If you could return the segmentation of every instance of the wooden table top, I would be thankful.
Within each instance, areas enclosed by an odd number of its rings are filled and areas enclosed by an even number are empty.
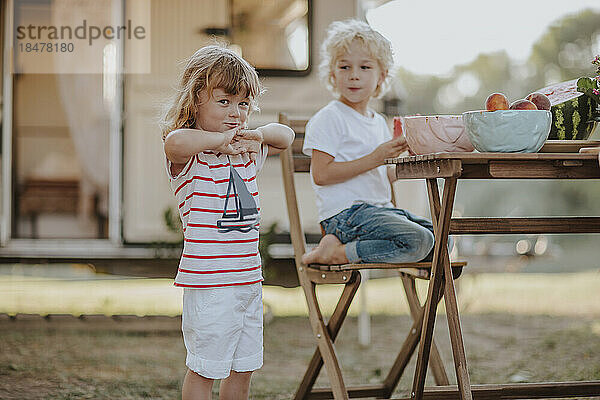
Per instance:
[[[408,156],[399,157],[385,160],[386,164],[399,164],[418,161],[447,160],[460,160],[465,163],[480,163],[495,160],[512,160],[510,161],[520,160],[526,161],[535,160],[598,160],[598,154],[582,153],[491,153],[466,152],[445,152],[441,153],[434,153],[422,155]]]
[[[454,153],[436,153],[421,155],[400,157],[386,160],[386,164],[396,165],[396,178],[401,179],[424,179],[441,178],[480,179],[600,179],[600,170],[598,155],[586,153],[476,153],[456,152]]]

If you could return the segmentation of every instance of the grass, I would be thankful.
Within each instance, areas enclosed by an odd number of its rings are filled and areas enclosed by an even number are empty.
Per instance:
[[[21,276],[0,275],[0,314],[32,313],[44,315],[51,313],[92,314],[181,315],[181,289],[174,287],[171,279],[137,279],[71,280]],[[558,316],[579,315],[599,317],[600,313],[600,297],[597,292],[600,285],[600,274],[596,271],[553,274],[532,273],[524,274],[466,273],[456,282],[461,313],[468,314],[490,313],[541,314]],[[369,280],[359,295],[366,296],[367,310],[372,314],[397,315],[408,315],[408,308],[399,280],[395,278]],[[297,316],[306,315],[306,306],[301,289],[264,286],[264,301],[275,316]],[[340,286],[320,287],[319,296],[324,305],[324,313],[329,315],[340,292]],[[426,294],[427,282],[419,282],[418,289],[423,299]],[[355,301],[350,310],[350,315],[357,315],[361,301]]]
[[[472,383],[600,379],[600,273],[593,271],[552,274],[465,273],[457,282],[461,318]],[[185,352],[180,330],[180,319],[176,317],[121,321],[104,318],[84,320],[66,319],[19,318],[15,321],[0,317],[0,399],[6,399],[175,399],[180,397],[180,387],[185,368]],[[181,289],[175,288],[170,279],[74,279],[27,276],[21,275],[0,275],[0,313],[69,314],[125,314],[178,316],[181,312]],[[411,323],[406,302],[397,278],[369,280],[360,295],[365,296],[368,310],[371,314],[371,344],[367,349],[358,345],[357,319],[359,300],[353,307],[336,343],[345,379],[352,384],[374,383],[384,378]],[[253,376],[252,399],[287,399],[292,397],[314,349],[314,341],[306,315],[305,301],[300,288],[264,287],[264,300],[274,317],[265,327],[265,365]],[[455,382],[448,332],[442,304],[436,328],[436,338],[451,381]],[[333,308],[340,287],[324,287],[318,292],[328,314]],[[414,356],[396,390],[396,396],[405,396],[412,383]],[[329,384],[323,372],[317,381],[317,387]],[[419,282],[418,289],[422,297],[426,294],[426,282]],[[434,384],[429,375],[427,385]]]
[[[0,322],[0,399],[180,399],[180,388],[185,369],[185,352],[177,318],[158,321],[148,320],[128,322],[116,322],[112,320],[55,322],[38,319]],[[593,318],[500,314],[463,315],[462,323],[472,384],[524,381],[535,382],[543,381],[600,379],[600,333]],[[251,392],[251,399],[288,399],[292,397],[314,349],[314,341],[306,317],[276,317],[265,328],[265,362],[263,368],[254,374]],[[357,345],[357,319],[350,316],[335,344],[346,381],[353,384],[376,383],[385,376],[411,323],[410,317],[402,315],[378,315],[373,317],[373,341],[367,349]],[[455,382],[451,353],[445,320],[442,316],[436,325],[436,339],[451,382]],[[412,385],[413,358],[395,393],[396,397],[405,396]],[[315,385],[325,387],[328,383],[326,374],[322,373]],[[432,377],[428,376],[427,385],[433,385]]]

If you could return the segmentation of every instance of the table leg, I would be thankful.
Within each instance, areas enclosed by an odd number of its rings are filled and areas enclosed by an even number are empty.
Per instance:
[[[415,322],[417,319],[421,321],[420,328],[422,328],[422,315],[424,308],[419,299],[416,291],[415,280],[401,274],[401,277],[409,305],[411,314]],[[443,361],[439,353],[435,340],[432,337],[429,365],[433,374],[436,385],[441,386],[449,385],[449,381],[446,372],[444,368]]]
[[[470,380],[468,371],[463,339],[453,279],[445,279],[445,285],[444,296],[448,323],[458,386],[462,399],[472,399]],[[452,273],[449,264],[449,260],[444,263],[444,274],[448,277],[452,277]]]
[[[436,179],[427,179],[427,184],[432,221],[434,226],[435,240],[431,274],[425,306],[425,311],[417,361],[413,383],[411,398],[422,400],[427,367],[433,335],[433,331],[435,322],[437,304],[432,300],[437,298],[442,291],[443,275],[443,267],[439,267],[442,245],[442,233],[438,226],[438,219],[441,218],[439,193]]]
[[[428,361],[433,337],[433,333],[436,315],[436,302],[433,301],[443,289],[446,297],[452,297],[451,299],[445,298],[446,303],[455,314],[448,314],[450,330],[453,346],[453,351],[461,398],[465,400],[472,398],[465,357],[461,334],[453,282],[447,246],[450,222],[457,180],[456,178],[446,178],[442,203],[440,205],[439,193],[436,179],[428,179],[427,183],[432,219],[435,235],[435,244],[432,265],[432,272],[429,285],[422,330],[420,344],[411,397],[419,400],[423,398],[423,394]]]
[[[444,286],[444,295],[446,311],[453,354],[455,369],[460,396],[464,400],[472,400],[472,395],[470,381],[468,371],[461,327],[454,283],[447,247],[442,247],[443,256],[441,260],[443,265],[445,279]],[[451,212],[456,188],[456,180],[451,184],[447,178],[444,190],[444,202],[446,202],[446,195],[448,194],[449,209]],[[436,233],[441,230],[446,239],[449,232],[450,215],[449,217],[441,221],[444,225],[443,229],[435,229]],[[448,186],[448,192],[445,191]]]

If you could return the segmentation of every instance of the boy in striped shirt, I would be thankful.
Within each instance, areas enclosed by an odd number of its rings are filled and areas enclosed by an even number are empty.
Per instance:
[[[246,130],[248,113],[257,108],[256,99],[263,91],[254,68],[233,52],[220,46],[208,46],[198,50],[188,61],[172,105],[164,116],[162,128],[167,169],[171,185],[177,200],[184,233],[184,248],[174,285],[184,287],[182,327],[187,352],[186,363],[188,369],[182,388],[182,399],[210,399],[214,380],[221,379],[220,399],[248,399],[251,373],[262,366],[262,283],[261,261],[258,249],[259,198],[256,177],[268,154],[275,154],[287,148],[294,139],[294,132],[284,125],[273,123],[251,130]]]

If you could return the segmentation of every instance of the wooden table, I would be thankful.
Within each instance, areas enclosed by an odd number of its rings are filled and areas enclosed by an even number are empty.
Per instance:
[[[527,398],[556,398],[600,395],[600,381],[531,383],[519,384],[471,385],[467,365],[453,279],[444,279],[451,274],[447,246],[448,234],[582,233],[600,233],[600,217],[490,218],[451,218],[458,179],[600,179],[600,169],[597,155],[573,153],[437,153],[428,155],[404,157],[387,160],[387,164],[395,164],[397,179],[426,179],[430,206],[435,235],[435,244],[431,278],[429,285],[419,351],[411,395],[411,399],[504,399]],[[458,386],[447,386],[424,389],[424,385],[436,316],[436,301],[443,292],[444,296]],[[436,178],[444,179],[443,195],[441,200]]]

